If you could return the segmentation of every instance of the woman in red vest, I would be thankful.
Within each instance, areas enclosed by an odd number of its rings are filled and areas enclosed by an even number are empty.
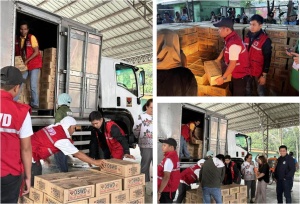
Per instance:
[[[178,155],[176,151],[177,144],[176,140],[172,138],[169,138],[165,140],[159,140],[159,142],[163,143],[162,146],[162,150],[164,154],[164,158],[158,166],[158,172],[157,170],[158,176],[158,202],[163,203],[173,203],[173,199],[175,198],[176,190],[178,189],[180,182],[180,168]]]
[[[23,72],[23,79],[27,79],[28,75],[30,77],[31,99],[31,104],[30,102],[31,107],[36,109],[39,108],[38,84],[39,74],[42,67],[42,59],[39,51],[39,47],[38,42],[35,36],[31,34],[27,33],[29,32],[28,22],[21,22],[20,25],[20,35],[16,37],[15,46],[15,56],[21,56],[23,60],[25,65],[27,65],[27,71]],[[19,96],[18,96],[13,100],[17,101]]]
[[[42,167],[39,160],[44,160],[53,154],[58,153],[56,152],[62,151],[66,155],[72,155],[84,162],[98,166],[102,167],[104,163],[104,159],[95,160],[89,157],[84,153],[78,150],[73,144],[71,137],[75,131],[76,125],[76,120],[69,116],[67,116],[60,121],[61,122],[54,125],[48,126],[34,133],[31,138],[32,150],[32,186],[34,183],[34,175],[42,175]]]
[[[130,155],[128,140],[125,136],[125,133],[113,120],[105,122],[104,119],[99,111],[92,111],[89,116],[89,120],[94,128],[95,130],[91,132],[93,133],[90,145],[90,152],[93,153],[89,155],[93,158],[97,158],[98,157],[103,158],[108,154],[105,152],[108,152],[110,158],[120,159],[127,158],[135,159],[134,156]]]

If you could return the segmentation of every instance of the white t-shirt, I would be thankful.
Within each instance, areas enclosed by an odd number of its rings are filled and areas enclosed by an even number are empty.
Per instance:
[[[230,46],[229,49],[229,60],[234,60],[234,61],[239,59],[239,55],[242,49],[242,47],[238,45],[234,44]]]
[[[217,168],[221,168],[225,166],[223,162],[219,159],[215,157],[213,157],[213,161],[214,163]]]
[[[71,155],[77,153],[79,150],[71,143],[69,139],[61,139],[57,141],[54,144],[54,146],[61,150],[65,155]]]
[[[164,165],[164,172],[172,172],[173,168],[174,167],[172,162],[171,159],[167,158]]]
[[[254,169],[255,167],[253,162],[250,163],[246,161],[242,164],[241,169],[242,172],[244,176],[245,181],[246,180],[255,180],[255,174]]]
[[[33,135],[32,125],[31,118],[29,113],[28,112],[23,123],[19,132],[19,137],[21,138],[25,138],[29,137]]]

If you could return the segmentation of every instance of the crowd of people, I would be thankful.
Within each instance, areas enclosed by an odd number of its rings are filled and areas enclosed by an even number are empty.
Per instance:
[[[200,160],[195,164],[187,168],[180,172],[179,158],[176,150],[177,146],[176,140],[172,138],[168,138],[164,140],[159,140],[162,144],[162,149],[165,156],[158,166],[158,202],[163,203],[182,203],[187,191],[191,188],[191,184],[200,182],[200,187],[202,190],[203,203],[211,203],[211,197],[218,203],[222,203],[221,185],[240,184],[242,179],[247,187],[247,198],[250,203],[266,203],[267,187],[269,180],[269,172],[270,168],[266,157],[262,155],[258,156],[254,162],[251,154],[247,153],[239,170],[237,163],[231,160],[231,156],[219,154],[215,156],[212,150],[207,151],[205,158]],[[283,144],[279,149],[280,156],[277,161],[275,169],[276,192],[278,203],[283,203],[283,194],[287,203],[292,203],[291,196],[295,171],[298,170],[298,161],[292,157],[293,153],[287,154],[287,147]]]
[[[79,150],[73,143],[72,136],[75,131],[77,122],[72,116],[72,112],[70,106],[72,99],[68,94],[64,93],[60,94],[57,100],[58,108],[55,115],[55,123],[33,132],[30,114],[31,108],[26,104],[21,104],[12,99],[18,95],[21,86],[25,81],[20,70],[12,66],[8,66],[1,69],[1,138],[1,203],[17,203],[20,192],[24,195],[28,193],[30,188],[34,183],[34,176],[42,174],[42,165],[41,160],[50,163],[49,157],[54,154],[56,163],[60,172],[68,172],[68,166],[67,159],[69,154],[82,161],[95,166],[103,167],[105,159],[113,158],[118,159],[128,158],[135,159],[134,155],[130,155],[129,146],[129,142],[123,129],[114,120],[105,119],[99,111],[90,112],[89,119],[92,127],[89,156]],[[146,174],[145,181],[150,182],[150,166],[152,159],[152,99],[149,99],[143,107],[143,112],[135,122],[133,129],[136,138],[138,139],[142,157],[141,166],[141,172]],[[24,182],[24,188],[20,185]]]

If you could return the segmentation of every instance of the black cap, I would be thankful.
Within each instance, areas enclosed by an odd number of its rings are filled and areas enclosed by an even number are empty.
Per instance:
[[[172,146],[174,146],[175,150],[177,146],[177,143],[175,139],[171,138],[167,138],[166,140],[160,139],[159,138],[159,142],[168,144]]]
[[[17,68],[13,66],[7,66],[0,69],[1,77],[0,82],[1,80],[1,84],[10,85],[18,85],[22,83],[25,83],[25,79],[22,76],[22,75],[21,71]]]
[[[233,24],[234,24],[231,18],[222,18],[221,20],[216,23],[212,24],[216,27],[227,27],[233,29]]]

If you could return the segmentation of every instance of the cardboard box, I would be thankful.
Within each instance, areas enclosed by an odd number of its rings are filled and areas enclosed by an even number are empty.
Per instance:
[[[140,174],[140,164],[138,163],[133,162],[124,160],[114,159],[108,159],[110,160],[105,160],[104,169],[103,167],[102,171],[105,172],[121,176],[126,177],[132,176]]]
[[[116,176],[107,174],[99,173],[99,176],[87,177],[80,179],[83,180],[89,185],[91,185],[95,186],[95,196],[98,197],[102,196],[103,195],[112,193],[117,192],[122,190],[122,179]]]
[[[44,82],[48,82],[53,83],[55,82],[55,75],[43,75],[40,80],[40,81],[44,83]]]
[[[290,38],[289,41],[289,45],[288,43],[289,47],[295,47],[296,46],[299,39],[300,38]]]
[[[198,95],[201,94],[207,95],[207,91],[208,87],[207,85],[202,85],[198,84]]]
[[[42,90],[46,90],[51,89],[49,90],[54,90],[55,84],[54,82],[41,82],[40,85],[41,93],[42,95]]]
[[[236,200],[231,200],[230,203],[233,203],[238,204],[239,202],[239,200],[235,199]]]
[[[56,67],[56,61],[43,61],[43,64],[42,69],[54,69],[55,71]]]
[[[239,189],[240,187],[240,193],[246,193],[246,197],[247,195],[247,186],[245,185],[240,185]]]
[[[207,75],[208,80],[210,84],[211,85],[215,85],[217,84],[215,80],[220,77],[222,77],[222,74],[221,65],[216,62],[217,61],[211,60],[213,61],[208,61],[204,62],[204,66],[205,72]],[[231,81],[231,75],[229,75],[225,81],[224,79],[224,82],[228,82]]]
[[[141,198],[145,196],[145,186],[139,186],[131,188],[129,190],[129,200],[135,200]]]
[[[208,27],[197,27],[197,31],[199,36],[208,36],[210,28]]]
[[[236,195],[234,194],[239,193],[239,186],[234,186],[230,185],[230,195]]]
[[[243,204],[247,204],[248,203],[247,198],[248,197],[244,198],[241,198],[239,201],[239,203]]]
[[[43,68],[41,69],[42,73],[42,77],[47,76],[51,75],[49,76],[55,76],[56,70],[57,69]]]
[[[223,85],[217,86],[209,86],[205,87],[207,88],[207,95],[212,96],[230,96],[231,94],[229,88],[229,83],[224,83]]]
[[[299,26],[295,27],[297,26],[290,28],[288,30],[287,37],[292,38],[299,38]]]
[[[139,199],[132,200],[126,203],[129,204],[144,204],[145,202],[145,198],[143,197],[141,198],[137,198]]]
[[[267,27],[266,32],[268,35],[268,37],[272,39],[272,42],[274,38],[281,38],[286,39],[287,37],[287,33],[288,33],[286,29],[280,29],[272,28],[268,28]]]
[[[43,52],[44,56],[47,55],[56,55],[57,51],[56,53],[57,49],[55,48],[47,48],[46,50],[45,48]]]
[[[43,102],[45,103],[40,103],[39,106],[40,109],[54,109],[54,103],[52,102]]]
[[[44,199],[42,203],[47,204],[60,204],[63,203],[46,194],[44,194]],[[88,200],[86,199],[82,200],[77,200],[74,202],[68,202],[68,204],[87,204],[88,202]]]
[[[87,181],[80,179],[67,179],[65,180],[60,180],[51,182],[47,187],[47,194],[54,198],[55,199],[61,202],[67,203],[68,202],[73,202],[77,200],[80,200],[87,199],[95,196],[95,185],[90,185]]]
[[[21,197],[20,198],[20,203],[27,204],[34,204],[34,201],[27,196],[29,195],[25,195]]]
[[[116,192],[112,193],[111,196],[111,203],[121,203],[128,202],[129,200],[129,190],[122,190],[124,191]]]
[[[15,67],[17,67],[22,72],[27,70],[27,66],[25,65],[23,60],[21,56],[15,56]]]
[[[221,186],[221,192],[222,196],[225,196],[230,195],[228,186]]]
[[[222,198],[223,202],[230,202],[231,200],[235,200],[235,195],[224,195]]]
[[[275,57],[278,58],[276,57],[281,58],[289,58],[291,57],[287,55],[286,52],[287,51],[275,51]]]
[[[46,189],[47,189],[48,184],[51,183],[48,181],[54,181],[67,179],[65,177],[65,173],[55,173],[53,174],[47,174],[36,176],[34,178],[34,188],[44,192],[47,193]]]
[[[281,44],[274,44],[271,46],[274,46],[274,50],[277,51],[285,51],[288,46],[289,48],[289,45]]]
[[[41,95],[39,98],[40,103],[54,102],[54,95]]]
[[[99,196],[101,197],[90,198],[88,201],[88,203],[100,203],[107,204],[105,203],[109,204],[110,202],[110,194],[106,194],[108,195]]]
[[[239,200],[242,198],[247,198],[247,192],[241,192],[243,193],[239,192],[241,193],[236,193],[236,199]]]
[[[30,188],[29,198],[32,200],[36,203],[43,203],[44,195],[45,194],[41,191],[34,188]]]
[[[193,137],[191,139],[191,143],[194,144],[201,144],[203,142],[200,140],[198,140]]]
[[[277,44],[287,44],[287,38],[271,38],[272,42],[272,43]]]
[[[133,187],[142,186],[140,185],[145,185],[145,174],[139,174],[139,175],[128,177],[122,178],[123,182],[123,188],[124,190],[129,189]]]

